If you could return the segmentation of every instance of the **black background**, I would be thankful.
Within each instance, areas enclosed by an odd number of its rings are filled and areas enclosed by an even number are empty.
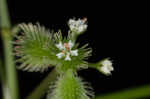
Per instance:
[[[11,19],[13,25],[24,22],[26,23],[30,22],[34,23],[39,22],[47,28],[56,30],[61,29],[66,34],[68,29],[67,25],[67,21],[71,18],[81,18],[88,17],[88,29],[86,33],[80,36],[78,40],[82,44],[88,43],[93,49],[92,57],[88,60],[91,62],[96,62],[104,58],[110,57],[111,60],[113,60],[113,65],[115,70],[113,71],[111,76],[105,76],[94,69],[90,69],[79,71],[79,75],[86,81],[90,82],[94,89],[96,95],[98,94],[102,95],[102,94],[121,90],[127,88],[131,88],[150,83],[149,75],[149,71],[148,58],[145,56],[148,56],[148,51],[147,53],[148,48],[147,21],[146,16],[147,18],[147,13],[144,11],[148,8],[142,6],[144,5],[139,2],[105,2],[71,1],[66,1],[61,2],[52,0],[46,1],[28,0],[9,0],[8,2]],[[47,74],[51,69],[47,72],[42,74],[40,73],[30,73],[26,72],[18,71],[19,78],[20,94],[22,98],[23,98],[31,92]]]

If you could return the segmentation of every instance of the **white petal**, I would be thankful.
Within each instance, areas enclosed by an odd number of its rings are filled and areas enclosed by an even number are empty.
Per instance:
[[[65,60],[67,61],[71,61],[70,55],[69,52],[66,56]]]
[[[68,43],[68,44],[70,48],[71,50],[72,48],[74,45],[74,44],[70,39]]]
[[[83,26],[81,26],[78,28],[78,32],[82,32],[85,31],[85,27]]]
[[[75,20],[71,19],[70,19],[68,23],[69,25],[73,25],[75,22]]]
[[[107,68],[111,71],[115,70],[114,69],[111,65],[108,65]]]
[[[107,60],[102,61],[102,65],[107,66],[112,66],[112,62],[110,60],[106,59]]]
[[[63,42],[59,42],[59,44],[56,44],[56,47],[61,50],[65,49],[64,48],[64,47],[62,43]]]
[[[74,25],[70,25],[70,29],[73,30],[75,29],[75,26]]]
[[[111,71],[105,66],[103,66],[99,69],[105,74],[111,75],[109,74],[111,74]]]
[[[112,62],[110,60],[106,59],[107,60],[102,61],[102,67],[99,69],[106,74],[111,74],[111,70],[112,72],[114,69],[112,65]]]
[[[63,57],[64,55],[64,53],[59,53],[55,55],[59,58],[59,59]]]
[[[78,56],[78,50],[72,50],[71,53],[72,56]]]

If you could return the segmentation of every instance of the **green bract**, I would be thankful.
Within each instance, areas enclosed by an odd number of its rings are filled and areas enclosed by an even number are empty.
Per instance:
[[[49,67],[52,66],[56,66],[58,71],[63,72],[71,68],[71,69],[75,70],[83,68],[87,68],[87,62],[85,61],[91,53],[91,49],[86,47],[88,46],[86,45],[80,48],[78,48],[78,44],[75,44],[74,40],[70,33],[67,34],[69,35],[65,38],[66,37],[62,37],[62,33],[61,32],[55,33],[53,33],[38,24],[34,25],[30,23],[28,24],[23,24],[25,23],[21,24],[20,23],[19,28],[20,28],[22,33],[20,34],[16,34],[15,36],[17,40],[15,42],[15,55],[19,57],[17,60],[17,62],[21,63],[21,67],[20,65],[18,68],[29,71],[41,71],[41,72],[45,70]],[[66,61],[63,56],[61,59],[57,57],[57,54],[62,52],[56,45],[60,42],[64,45],[71,40],[74,44],[74,45],[72,48],[72,50],[76,49],[78,51],[78,55],[74,56],[72,54],[72,56],[70,55],[71,60],[70,61]],[[70,51],[69,49],[68,52]]]
[[[20,24],[19,26],[21,29],[23,33],[20,35],[16,35],[17,40],[15,42],[16,45],[15,50],[15,54],[20,57],[17,60],[17,62],[23,63],[18,68],[25,70],[32,71],[42,71],[49,67],[50,66],[56,64],[55,58],[53,57],[55,57],[52,52],[54,44],[52,38],[52,34],[50,34],[50,32],[43,27],[42,28],[39,24],[35,25],[29,24],[28,25],[24,24]]]

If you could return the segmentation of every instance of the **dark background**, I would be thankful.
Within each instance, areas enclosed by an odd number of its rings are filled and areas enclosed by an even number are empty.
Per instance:
[[[90,82],[94,89],[96,96],[97,94],[101,95],[105,93],[113,92],[118,91],[123,89],[135,87],[150,83],[149,75],[149,71],[148,58],[145,57],[148,56],[147,49],[148,51],[148,41],[147,28],[148,28],[146,19],[147,15],[145,12],[146,6],[144,9],[142,4],[139,2],[89,2],[87,1],[83,2],[79,1],[75,1],[69,2],[71,1],[63,2],[50,0],[46,1],[28,0],[8,0],[9,7],[12,23],[14,25],[24,22],[26,23],[30,22],[34,23],[39,22],[47,28],[56,30],[61,29],[66,34],[68,29],[67,25],[67,21],[71,18],[81,18],[88,17],[88,29],[86,33],[80,36],[78,40],[82,44],[88,43],[93,49],[92,57],[88,58],[90,62],[96,62],[104,58],[110,57],[111,60],[113,60],[113,65],[115,70],[113,71],[111,76],[105,76],[94,69],[90,69],[79,71],[79,75],[86,81]],[[20,94],[22,98],[23,98],[31,92],[47,74],[51,69],[47,72],[42,74],[40,73],[30,73],[26,72],[18,71],[19,78]]]

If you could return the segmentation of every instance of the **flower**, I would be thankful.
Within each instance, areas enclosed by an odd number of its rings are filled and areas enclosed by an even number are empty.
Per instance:
[[[68,24],[69,26],[71,31],[76,31],[74,32],[80,33],[84,32],[87,28],[87,24],[86,23],[87,19],[85,18],[81,20],[81,19],[76,20],[72,19],[69,20]]]
[[[114,70],[114,68],[112,66],[112,62],[110,60],[106,59],[105,60],[101,62],[101,65],[103,66],[99,67],[100,71],[107,75],[110,75],[112,73],[110,72]]]
[[[77,49],[75,50],[70,50],[73,48],[74,44],[70,39],[68,43],[61,44],[63,43],[61,42],[60,41],[57,45],[56,43],[56,46],[61,52],[55,55],[60,59],[63,58],[64,56],[66,61],[71,61],[71,57],[69,56],[78,56],[78,50]]]

